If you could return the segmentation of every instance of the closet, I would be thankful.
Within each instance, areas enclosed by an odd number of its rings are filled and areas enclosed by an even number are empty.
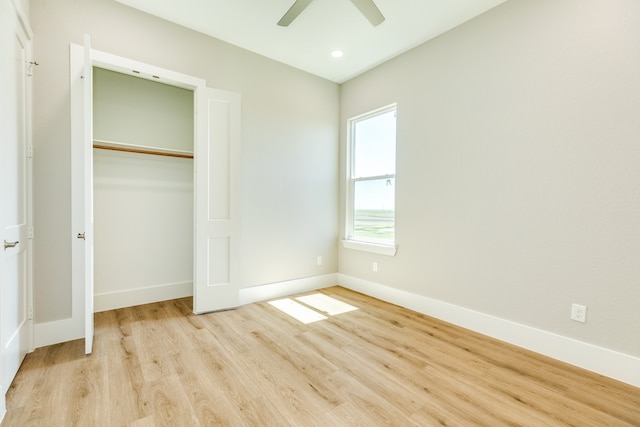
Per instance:
[[[92,49],[89,36],[85,34],[83,46],[70,44],[72,216],[72,317],[54,325],[68,340],[85,337],[85,353],[92,352],[94,330],[93,312],[193,295],[193,312],[197,314],[238,307],[239,301],[240,253],[239,231],[240,227],[239,203],[241,158],[241,96],[237,93],[207,87],[206,80]]]
[[[94,223],[94,297],[95,311],[100,311],[193,295],[194,249],[194,91],[101,68],[93,67],[93,201]]]

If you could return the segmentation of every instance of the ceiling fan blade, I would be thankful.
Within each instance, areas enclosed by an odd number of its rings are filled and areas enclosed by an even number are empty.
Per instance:
[[[380,24],[386,19],[375,4],[373,0],[350,0],[370,22],[374,27]]]
[[[307,7],[313,0],[296,0],[294,4],[290,8],[283,16],[277,24],[277,25],[285,27],[289,26],[293,20],[295,20],[301,12],[305,10]]]

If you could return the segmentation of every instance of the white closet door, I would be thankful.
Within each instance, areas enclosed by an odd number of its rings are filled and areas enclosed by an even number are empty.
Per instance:
[[[89,36],[85,36],[84,47],[71,44],[70,57],[70,65],[72,144],[71,176],[72,180],[72,230],[73,234],[72,253],[72,286],[74,290],[72,313],[68,334],[63,339],[85,338],[85,354],[91,353],[93,341],[93,207],[93,192],[92,110],[92,77],[93,71]]]
[[[84,222],[85,226],[84,241],[85,310],[85,353],[90,354],[92,350],[94,331],[94,282],[93,249],[94,245],[93,224],[93,116],[93,65],[91,55],[91,43],[89,35],[85,35],[84,40],[83,95],[84,151],[84,166],[83,170],[84,176]]]
[[[239,302],[238,291],[238,210],[240,155],[240,98],[238,94],[198,86],[196,90],[196,110],[195,183],[195,231],[194,312],[201,313],[237,307]]]

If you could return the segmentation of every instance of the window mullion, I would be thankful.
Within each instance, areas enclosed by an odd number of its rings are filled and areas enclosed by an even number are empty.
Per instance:
[[[372,176],[360,177],[356,177],[352,178],[352,181],[355,182],[368,181],[375,180],[390,179],[395,178],[395,174],[388,174],[384,175]]]

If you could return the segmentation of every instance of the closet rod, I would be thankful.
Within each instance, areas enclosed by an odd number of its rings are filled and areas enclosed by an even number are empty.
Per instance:
[[[96,140],[93,144],[93,148],[99,149],[145,154],[191,159],[195,158],[192,153],[169,150],[155,149],[152,147],[138,146],[107,141],[100,141]]]

